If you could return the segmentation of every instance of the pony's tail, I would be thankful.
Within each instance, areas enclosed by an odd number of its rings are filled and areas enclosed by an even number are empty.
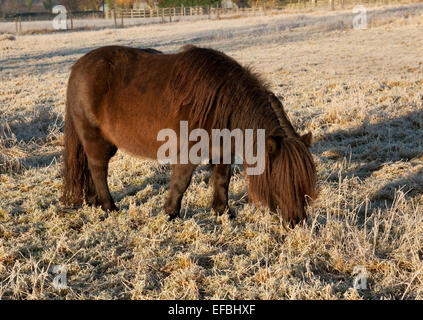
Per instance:
[[[63,170],[64,177],[63,182],[63,192],[61,200],[64,204],[79,205],[83,203],[84,198],[88,192],[91,179],[90,170],[89,172],[87,157],[76,131],[74,125],[72,118],[69,113],[67,105],[65,121],[64,136]]]

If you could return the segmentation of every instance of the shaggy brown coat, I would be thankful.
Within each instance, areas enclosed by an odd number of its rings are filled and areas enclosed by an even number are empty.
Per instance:
[[[308,148],[311,144],[311,134],[300,137],[290,123],[280,102],[256,75],[226,55],[215,50],[188,46],[181,52],[174,54],[165,54],[153,49],[139,49],[115,46],[110,46],[93,50],[78,60],[73,67],[68,84],[65,123],[64,188],[62,200],[69,204],[80,204],[84,201],[94,205],[100,204],[106,210],[116,210],[107,185],[108,162],[118,148],[138,157],[156,159],[158,149],[162,143],[156,139],[160,129],[170,128],[179,134],[180,121],[188,121],[190,129],[202,128],[211,133],[211,129],[266,129],[265,173],[248,177],[249,200],[266,206],[275,211],[279,211],[287,222],[294,224],[306,218],[306,198],[314,199],[316,195],[316,171],[312,156]],[[165,212],[172,218],[179,215],[182,197],[189,184],[195,163],[172,165],[172,175],[169,194],[165,206]],[[230,177],[230,164],[215,164],[213,170],[214,197],[212,207],[220,214],[228,209],[228,188]]]

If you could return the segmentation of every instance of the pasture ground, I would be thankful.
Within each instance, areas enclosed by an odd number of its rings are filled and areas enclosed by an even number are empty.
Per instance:
[[[423,299],[423,7],[415,5],[370,10],[368,30],[353,30],[351,12],[312,13],[297,15],[282,15],[215,21],[201,21],[82,32],[2,37],[0,43],[0,298],[7,299],[307,299]],[[219,49],[258,71],[282,100],[291,120],[301,133],[312,131],[316,139],[312,152],[318,167],[320,197],[309,210],[310,218],[306,224],[285,232],[278,216],[246,204],[247,190],[242,174],[236,169],[230,185],[230,205],[238,214],[233,222],[224,217],[217,219],[210,210],[212,189],[206,184],[211,174],[203,167],[198,169],[183,201],[182,219],[168,222],[162,208],[167,193],[168,169],[154,162],[136,159],[119,152],[111,163],[109,185],[120,211],[107,214],[98,209],[85,206],[77,210],[60,205],[62,136],[66,84],[71,65],[83,54],[98,46],[115,44],[154,48],[173,53],[187,43]],[[66,266],[68,288],[58,291],[52,285],[55,265]],[[366,267],[368,277],[366,290],[353,289],[353,271],[356,266]]]

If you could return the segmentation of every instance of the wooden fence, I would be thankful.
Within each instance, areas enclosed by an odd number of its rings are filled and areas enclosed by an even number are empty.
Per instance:
[[[182,7],[164,8],[142,9],[124,9],[113,11],[105,11],[105,17],[111,19],[116,17],[121,18],[141,18],[164,17],[189,16],[207,15],[209,16],[218,16],[228,14],[257,15],[258,13],[267,10],[262,7],[240,8],[214,8],[209,6],[205,7],[198,6],[194,7]]]
[[[214,17],[214,18],[229,14],[246,16],[265,15],[270,12],[290,10],[290,9],[299,10],[311,10],[321,8],[326,8],[331,10],[348,8],[356,5],[373,6],[395,4],[406,4],[422,2],[423,0],[288,0],[290,1],[282,6],[254,6],[250,8],[218,8],[207,6],[185,7],[162,8],[144,9],[119,9],[105,12],[105,19],[118,19],[165,17],[171,18],[178,16],[191,16],[208,15],[209,18]]]

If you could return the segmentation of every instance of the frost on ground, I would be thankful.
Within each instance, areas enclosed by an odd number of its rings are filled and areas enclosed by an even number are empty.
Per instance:
[[[130,299],[285,299],[291,298],[340,299],[423,299],[423,38],[423,10],[420,5],[371,11],[371,29],[356,31],[349,27],[352,17],[332,12],[297,16],[281,15],[230,20],[185,22],[96,31],[21,36],[0,43],[0,298],[43,299],[125,298]],[[109,184],[120,211],[107,214],[96,208],[86,207],[74,209],[60,205],[62,135],[66,83],[71,65],[83,54],[101,45],[116,44],[154,48],[172,53],[186,43],[218,48],[259,72],[283,101],[290,118],[301,133],[311,130],[317,138],[312,151],[318,167],[320,197],[310,209],[308,223],[289,231],[283,230],[279,217],[246,204],[247,188],[242,176],[236,168],[230,186],[230,205],[237,213],[237,219],[217,218],[210,212],[211,190],[207,184],[210,174],[206,167],[198,168],[183,201],[182,220],[169,222],[162,209],[167,190],[169,169],[151,161],[141,161],[119,152],[111,163]],[[68,289],[57,290],[52,286],[55,265],[65,265]],[[365,266],[368,275],[367,290],[353,288],[355,266]]]

